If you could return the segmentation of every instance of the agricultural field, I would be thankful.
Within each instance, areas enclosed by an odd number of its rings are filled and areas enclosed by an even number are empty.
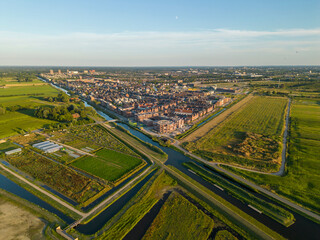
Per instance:
[[[181,239],[181,240],[188,239],[192,240],[201,239],[208,239],[209,236],[214,226],[214,221],[208,216],[187,200],[183,197],[176,193],[172,193],[171,195],[162,207],[159,213],[154,220],[143,238],[144,240],[151,239],[155,240],[158,239],[172,239],[176,240]]]
[[[34,80],[34,82],[27,83],[23,82],[17,82],[17,80],[4,78],[0,80],[0,85],[7,85],[0,89],[0,107],[7,108],[7,107],[18,106],[28,108],[14,111],[8,111],[4,114],[0,115],[0,138],[11,136],[19,133],[41,128],[49,124],[55,123],[55,121],[41,119],[34,117],[34,109],[39,106],[50,105],[50,104],[42,99],[45,97],[52,96],[56,96],[59,92],[58,90],[38,80]]]
[[[32,144],[41,142],[46,140],[46,137],[42,135],[35,133],[29,133],[31,134],[22,135],[18,135],[11,137],[10,136],[10,140],[21,145],[26,146],[32,145]]]
[[[44,184],[79,203],[85,202],[93,197],[101,191],[110,187],[105,186],[98,182],[88,177],[78,173],[70,168],[57,163],[50,160],[27,149],[23,149],[21,153],[10,155],[5,157],[5,160],[18,169]]]
[[[0,143],[0,153],[4,153],[4,152],[12,150],[18,148],[18,146],[8,141],[6,142]]]
[[[304,99],[302,100],[294,100],[291,110],[291,116],[290,132],[287,163],[286,166],[286,174],[282,177],[259,174],[230,168],[227,168],[239,174],[247,179],[259,184],[268,189],[272,190],[285,197],[314,211],[319,214],[320,212],[320,163],[319,159],[320,153],[320,103],[319,99],[312,100]]]
[[[139,157],[139,155],[122,143],[115,138],[105,129],[99,125],[94,125],[90,126],[80,126],[72,127],[62,132],[55,132],[53,139],[58,140],[67,145],[80,149],[87,147],[89,147],[93,149],[97,149],[102,147],[110,149],[134,156]]]
[[[280,157],[282,147],[281,143],[285,117],[288,100],[287,98],[262,97],[256,96],[250,99],[242,108],[232,114],[201,138],[194,142],[185,143],[184,146],[189,150],[209,160],[224,162],[243,166],[260,170],[277,170],[277,167],[281,161]]]
[[[108,149],[102,149],[93,153],[97,156],[85,156],[80,158],[73,162],[72,161],[72,165],[84,171],[99,177],[108,181],[113,182],[117,180],[123,176],[127,173],[139,166],[143,161],[139,158]]]

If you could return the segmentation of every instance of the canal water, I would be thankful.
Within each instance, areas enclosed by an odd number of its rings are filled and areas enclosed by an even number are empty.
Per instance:
[[[84,234],[89,235],[93,234],[100,230],[106,223],[124,207],[137,193],[150,178],[154,175],[156,171],[154,171],[137,184],[121,197],[98,215],[96,217],[86,224],[81,224],[76,227],[76,229],[80,232]]]
[[[49,204],[31,193],[12,181],[6,177],[4,175],[0,174],[0,188],[5,190],[30,202],[39,206],[44,209],[45,209],[50,212],[53,213],[66,222],[66,223],[70,224],[75,221],[74,220]]]
[[[181,163],[192,161],[195,163],[197,163],[181,153],[174,150],[170,148],[161,146],[161,145],[139,131],[133,129],[127,125],[122,123],[116,123],[121,126],[127,130],[132,134],[144,141],[152,144],[160,148],[168,155],[168,159],[165,164],[167,165],[171,165],[178,169],[182,172],[198,182],[237,207],[249,215],[253,217],[273,230],[279,233],[285,237],[291,239],[313,239],[318,240],[320,235],[320,225],[303,216],[284,207],[283,208],[291,212],[294,216],[296,220],[294,224],[289,227],[286,227],[272,219],[264,214],[260,214],[252,209],[242,202],[225,192],[217,188],[212,184],[204,180],[199,176],[187,170]],[[278,203],[273,201],[268,198],[249,189],[243,186],[242,187],[246,190],[250,191],[250,193],[264,200],[272,203],[276,205],[280,205]],[[238,186],[242,186],[230,179],[225,179]],[[213,174],[217,174],[216,172],[212,172]]]
[[[292,212],[296,220],[294,224],[287,228],[263,214],[258,213],[237,199],[218,189],[214,186],[197,175],[192,173],[182,166],[183,162],[193,161],[186,156],[170,148],[161,146],[139,131],[135,130],[124,124],[119,123],[117,124],[130,131],[130,133],[144,141],[152,144],[163,150],[168,156],[168,160],[166,161],[166,165],[171,165],[175,167],[204,186],[211,190],[256,219],[285,237],[291,239],[319,239],[320,233],[320,226],[307,218],[288,209],[286,209]],[[152,175],[149,175],[123,196],[100,214],[87,224],[77,226],[77,230],[85,234],[92,234],[96,232],[124,206],[141,188]],[[55,214],[68,223],[74,222],[73,220],[56,209],[5,177],[0,174],[0,188],[1,188],[42,207],[47,210]],[[112,118],[100,111],[98,113],[107,120],[111,120]],[[255,195],[271,202],[273,201],[258,194]],[[65,92],[68,92],[60,87],[55,86]],[[86,106],[89,105],[85,102]]]

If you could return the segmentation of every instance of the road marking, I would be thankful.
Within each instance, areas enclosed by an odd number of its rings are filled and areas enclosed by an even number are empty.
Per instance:
[[[222,191],[224,191],[224,189],[216,184],[213,185]]]
[[[249,204],[248,207],[249,207],[254,210],[260,214],[264,213],[261,211]]]
[[[196,173],[190,169],[187,170],[196,175],[198,174]]]

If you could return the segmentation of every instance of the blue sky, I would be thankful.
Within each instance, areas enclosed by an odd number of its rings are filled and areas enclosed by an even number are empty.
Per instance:
[[[78,1],[70,0],[44,0],[40,1],[36,0],[1,0],[0,5],[0,65],[88,65],[111,66],[160,66],[211,65],[216,66],[223,65],[320,65],[320,1],[310,0],[306,1],[296,0],[267,1],[259,0],[226,0],[170,1],[134,0],[130,1],[116,0],[109,1],[95,0]]]

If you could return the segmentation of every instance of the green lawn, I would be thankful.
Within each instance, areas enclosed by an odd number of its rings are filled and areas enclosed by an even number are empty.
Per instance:
[[[57,94],[58,92],[58,90],[54,88],[49,85],[22,86],[18,86],[18,83],[17,86],[11,86],[7,88],[0,88],[0,95],[1,97],[6,96],[10,96],[15,95],[13,96],[22,95],[28,95],[35,94],[48,96],[49,95]]]
[[[287,174],[283,177],[265,175],[233,169],[237,173],[254,182],[273,190],[282,195],[317,212],[319,215],[320,211],[320,127],[320,106],[319,101],[313,100],[297,100],[293,102],[291,113],[291,118],[290,135],[287,164],[286,169]]]
[[[222,230],[218,231],[214,239],[217,240],[236,240],[239,238],[237,238],[231,234],[231,233],[226,230]]]
[[[143,239],[154,239],[152,240],[163,239],[183,240],[187,239],[191,240],[206,239],[208,238],[214,226],[214,221],[204,213],[191,203],[179,194],[174,193],[174,196],[170,196],[169,198],[162,207],[159,213],[152,223],[150,227],[147,231]]]
[[[18,82],[18,80],[14,77],[1,77],[0,80],[0,85],[14,84],[18,84],[17,85],[22,83],[29,84],[38,83],[42,83],[44,82],[38,79],[35,79],[31,82]]]
[[[35,108],[38,106],[49,105],[49,103],[42,101],[44,96],[45,97],[58,95],[59,91],[49,85],[23,86],[19,86],[19,85],[27,84],[25,83],[11,82],[6,79],[5,83],[11,84],[15,83],[17,86],[5,88],[0,88],[0,104],[5,107],[16,106],[18,105],[23,106],[30,108]],[[54,121],[44,119],[40,119],[33,116],[34,109],[30,109],[28,110],[22,110],[11,112],[7,111],[5,115],[0,115],[0,138],[7,137],[18,133],[22,131],[26,131],[41,128],[48,124],[54,123]],[[35,83],[39,83],[37,80]],[[4,80],[1,81],[4,83]]]
[[[110,181],[115,181],[131,170],[133,169],[142,163],[142,160],[138,158],[108,149],[101,149],[95,153],[97,157],[90,156],[86,156],[79,159],[72,163],[72,165],[87,172],[107,180]]]
[[[0,138],[2,138],[10,136],[17,134],[23,130],[25,131],[32,130],[44,127],[46,124],[50,124],[55,122],[55,121],[43,119],[40,119],[27,114],[22,111],[23,112],[11,112],[7,113],[4,115],[0,115]]]

